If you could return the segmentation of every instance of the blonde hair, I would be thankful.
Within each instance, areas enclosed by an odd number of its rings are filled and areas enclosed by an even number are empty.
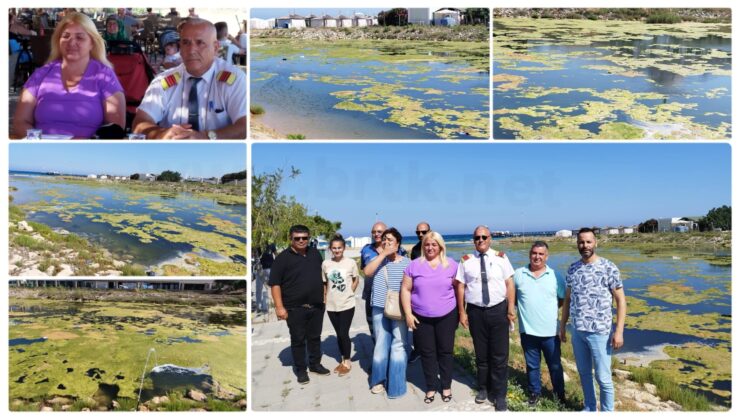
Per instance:
[[[440,247],[440,255],[441,263],[444,268],[447,268],[449,264],[447,260],[446,253],[446,246],[442,235],[435,231],[430,231],[426,233],[422,239],[422,248],[427,241],[432,240],[436,241]]]
[[[108,67],[113,68],[113,65],[108,60],[106,56],[105,46],[105,42],[98,32],[96,27],[92,20],[85,14],[77,12],[72,12],[67,14],[57,26],[52,36],[51,43],[51,51],[46,64],[61,58],[61,53],[59,44],[62,34],[68,25],[73,24],[79,25],[86,31],[92,42],[93,46],[90,54],[91,58],[95,59]]]

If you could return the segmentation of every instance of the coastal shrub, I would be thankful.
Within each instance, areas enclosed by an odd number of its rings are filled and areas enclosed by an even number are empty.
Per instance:
[[[649,368],[636,368],[632,370],[632,380],[641,384],[650,383],[656,386],[658,396],[663,400],[670,400],[680,404],[684,411],[708,411],[712,408],[709,400],[704,396],[690,389],[680,386],[661,372],[657,370]]]
[[[265,111],[263,107],[259,105],[256,105],[250,104],[250,113],[253,115],[260,115],[265,113]]]
[[[22,220],[25,216],[25,212],[18,207],[16,206],[11,205],[10,207],[9,205],[9,217],[11,222],[17,222]]]
[[[209,399],[206,403],[206,410],[215,412],[234,411],[240,411],[238,407],[234,405],[234,403],[227,401],[215,399]]]
[[[289,134],[285,137],[288,139],[293,140],[301,140],[306,139],[305,135],[299,134]]]
[[[50,249],[50,245],[39,241],[27,235],[22,234],[13,238],[12,243],[17,246],[26,248],[30,250],[37,251],[45,250]]]
[[[74,411],[78,412],[85,408],[89,409],[93,411],[97,408],[97,404],[95,400],[91,398],[79,398],[74,401],[70,410],[70,411]]]
[[[132,398],[119,398],[116,400],[118,403],[118,407],[113,411],[122,411],[127,412],[136,411],[137,405],[137,401]]]
[[[667,12],[657,12],[650,15],[646,18],[646,23],[651,24],[674,24],[679,23],[682,21],[681,17],[675,14]]]
[[[122,276],[145,276],[146,274],[144,267],[136,264],[126,264],[121,268]]]

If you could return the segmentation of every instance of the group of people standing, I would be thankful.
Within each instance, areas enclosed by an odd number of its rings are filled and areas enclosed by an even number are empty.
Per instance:
[[[458,325],[470,330],[474,348],[478,388],[475,403],[491,402],[499,412],[507,410],[509,335],[517,318],[528,378],[529,403],[535,406],[542,392],[540,364],[543,355],[550,374],[554,396],[565,402],[565,389],[560,347],[567,339],[566,323],[571,319],[573,349],[583,389],[585,411],[597,411],[594,383],[594,373],[600,389],[600,411],[612,411],[614,407],[614,389],[611,377],[611,351],[622,347],[626,302],[619,271],[612,262],[596,255],[596,236],[590,228],[580,229],[576,244],[582,258],[570,266],[565,279],[547,265],[549,248],[546,242],[534,241],[529,252],[529,264],[515,270],[504,252],[491,249],[492,236],[489,227],[479,225],[472,232],[475,251],[465,255],[457,262],[448,256],[444,239],[425,222],[417,224],[416,233],[419,240],[409,256],[401,244],[403,239],[398,230],[377,221],[371,231],[373,241],[360,251],[360,270],[355,261],[344,256],[345,240],[338,234],[329,243],[331,258],[323,260],[318,250],[308,246],[310,235],[308,227],[297,225],[290,227],[290,246],[276,257],[271,266],[269,281],[278,319],[286,321],[290,332],[293,361],[298,383],[309,383],[309,372],[321,375],[332,374],[321,363],[321,331],[325,309],[336,332],[341,359],[334,372],[343,377],[352,369],[349,330],[355,310],[357,288],[362,270],[365,279],[363,295],[366,317],[374,344],[369,386],[373,394],[385,393],[389,398],[399,398],[407,392],[406,373],[412,341],[414,352],[420,355],[426,385],[424,403],[432,403],[438,391],[443,402],[452,401],[453,348]],[[616,303],[617,321],[613,326],[612,302]],[[560,323],[557,317],[562,306]]]

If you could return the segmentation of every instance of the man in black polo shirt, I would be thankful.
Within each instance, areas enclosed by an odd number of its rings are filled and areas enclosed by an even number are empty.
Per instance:
[[[324,311],[324,285],[321,272],[322,258],[317,249],[308,247],[310,236],[309,228],[302,225],[295,225],[290,228],[290,246],[278,255],[272,266],[269,281],[278,319],[287,321],[291,339],[291,349],[298,382],[304,384],[309,382],[306,361],[306,346],[308,346],[309,370],[314,373],[322,375],[329,375],[330,371],[321,365],[321,334]]]

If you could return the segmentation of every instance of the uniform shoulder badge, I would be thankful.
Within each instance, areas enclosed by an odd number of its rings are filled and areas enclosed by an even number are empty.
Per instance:
[[[223,70],[218,73],[217,78],[218,81],[228,83],[226,84],[231,85],[235,82],[236,78],[236,75],[229,71]]]
[[[166,90],[178,84],[181,79],[181,76],[179,72],[176,72],[172,74],[167,76],[162,79],[161,84],[164,90]]]
[[[462,256],[462,260],[465,261],[469,260],[471,258],[471,254],[466,254]]]
[[[505,257],[505,253],[503,251],[499,251],[496,253],[496,257],[497,256],[501,258]]]

